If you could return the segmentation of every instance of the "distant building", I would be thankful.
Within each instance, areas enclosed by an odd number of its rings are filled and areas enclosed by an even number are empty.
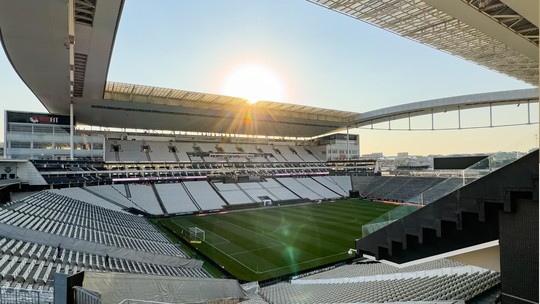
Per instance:
[[[362,157],[365,158],[376,159],[383,158],[384,156],[382,152],[375,152],[373,153],[367,154],[363,154]]]
[[[407,158],[409,156],[408,152],[398,152],[397,154],[397,158]]]

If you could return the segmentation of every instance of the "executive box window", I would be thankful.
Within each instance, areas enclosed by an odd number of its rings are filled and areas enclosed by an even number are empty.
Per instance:
[[[13,148],[31,148],[31,144],[30,142],[12,141],[10,143],[10,147]]]

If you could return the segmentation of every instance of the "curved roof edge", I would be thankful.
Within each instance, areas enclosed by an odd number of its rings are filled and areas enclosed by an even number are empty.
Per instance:
[[[526,89],[494,92],[456,96],[417,102],[395,106],[385,108],[362,113],[352,120],[350,126],[357,126],[357,127],[404,118],[444,112],[503,105],[510,104],[516,104],[530,102],[538,102],[539,97],[537,88]]]

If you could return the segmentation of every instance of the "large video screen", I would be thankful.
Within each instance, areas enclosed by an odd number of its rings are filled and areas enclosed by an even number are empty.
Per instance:
[[[434,170],[449,169],[447,170],[454,169],[465,169],[479,162],[487,157],[487,155],[480,156],[469,156],[447,157],[438,157],[434,158]],[[486,160],[485,164],[481,163],[474,167],[477,169],[487,169],[488,163]]]

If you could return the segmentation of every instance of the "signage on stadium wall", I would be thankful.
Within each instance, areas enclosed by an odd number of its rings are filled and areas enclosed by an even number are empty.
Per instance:
[[[14,122],[17,123],[47,124],[62,125],[70,125],[70,117],[65,115],[57,115],[45,113],[20,112],[6,111],[7,115],[7,122],[10,123]]]
[[[167,176],[163,176],[161,177],[134,177],[116,178],[112,178],[113,183],[114,182],[141,182],[150,181],[169,180],[182,180],[203,179],[207,179],[207,176],[171,176],[173,177]]]

